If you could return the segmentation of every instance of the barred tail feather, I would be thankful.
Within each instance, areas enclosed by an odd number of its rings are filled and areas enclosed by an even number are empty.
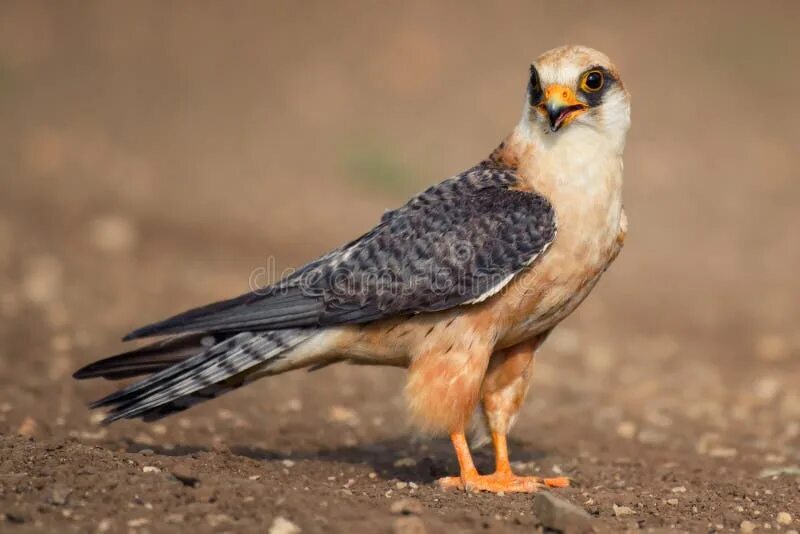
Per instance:
[[[141,417],[147,421],[154,420],[223,394],[244,384],[248,376],[256,371],[260,371],[281,361],[285,354],[309,338],[314,332],[309,329],[289,329],[277,331],[257,332],[243,332],[232,335],[206,348],[199,347],[198,353],[159,371],[145,379],[128,386],[91,404],[90,408],[111,407],[103,423],[110,423],[120,419]],[[148,353],[147,358],[152,359],[153,355]],[[166,361],[170,356],[163,356]]]

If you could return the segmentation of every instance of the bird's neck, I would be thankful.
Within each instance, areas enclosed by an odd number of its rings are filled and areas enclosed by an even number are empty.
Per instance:
[[[555,206],[561,201],[570,202],[580,198],[585,202],[599,203],[606,205],[621,204],[622,174],[622,153],[624,141],[609,138],[589,127],[568,128],[557,133],[532,130],[521,123],[492,154],[491,159],[497,163],[515,169],[521,181],[520,186],[534,190],[547,197]]]

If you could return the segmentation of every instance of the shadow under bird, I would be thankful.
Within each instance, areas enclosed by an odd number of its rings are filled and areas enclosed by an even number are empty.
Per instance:
[[[339,362],[407,367],[405,394],[412,424],[429,435],[450,435],[460,465],[460,475],[438,480],[442,487],[499,492],[524,491],[568,485],[566,478],[545,479],[513,474],[505,441],[527,393],[532,378],[534,353],[553,328],[581,303],[622,248],[627,224],[622,205],[622,156],[630,119],[629,96],[616,68],[604,54],[583,46],[564,46],[544,53],[532,63],[521,121],[490,156],[473,167],[425,190],[397,209],[387,212],[372,230],[303,267],[269,287],[182,313],[127,334],[125,340],[161,336],[159,342],[93,363],[75,372],[75,378],[148,376],[93,403],[91,408],[108,408],[106,423],[127,418],[158,419],[242,386],[261,377]],[[492,437],[496,459],[496,472],[482,475],[475,469],[465,433],[476,426]]]

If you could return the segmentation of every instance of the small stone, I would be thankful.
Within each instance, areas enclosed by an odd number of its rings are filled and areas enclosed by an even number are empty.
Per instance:
[[[32,302],[36,304],[42,304],[54,300],[58,295],[62,286],[62,264],[57,258],[49,256],[39,256],[31,260],[27,266],[27,271],[22,281],[22,285],[25,296]]]
[[[138,453],[144,456],[152,456],[154,453],[153,449],[147,448],[146,448],[139,450]]]
[[[119,215],[107,215],[98,218],[93,221],[91,225],[91,236],[93,243],[99,250],[109,253],[120,253],[127,252],[133,249],[138,239],[138,233],[131,221],[124,217]]]
[[[638,437],[638,441],[644,444],[649,445],[655,445],[660,444],[666,441],[668,437],[668,434],[662,431],[650,428],[645,428],[640,431]]]
[[[548,492],[536,493],[533,504],[533,511],[545,529],[560,531],[566,533],[579,533],[591,531],[591,517],[587,512],[575,505]]]
[[[395,486],[399,490],[405,489],[407,487],[407,483],[406,482],[398,481]]]
[[[775,399],[781,388],[781,383],[773,377],[763,377],[754,383],[754,392],[756,397],[764,403],[768,403]]]
[[[621,437],[625,439],[632,439],[635,437],[637,429],[635,423],[628,421],[622,421],[617,427],[617,434]]]
[[[426,529],[424,523],[419,517],[413,516],[405,516],[396,519],[392,525],[392,530],[393,534],[426,534]]]
[[[287,401],[283,406],[279,408],[280,411],[285,412],[298,412],[302,411],[302,406],[303,408],[302,402],[298,399],[294,398]]]
[[[225,514],[209,514],[206,518],[209,525],[213,528],[226,523],[230,523],[234,522],[233,518]]]
[[[793,519],[791,515],[789,513],[785,512],[780,512],[779,514],[778,512],[776,519],[778,524],[783,525],[789,525],[791,524]]]
[[[709,452],[709,456],[720,458],[731,458],[737,456],[738,452],[735,448],[723,447],[714,447]]]
[[[143,466],[142,471],[145,473],[160,473],[161,469],[155,466],[151,466],[147,465],[149,466]]]
[[[91,424],[96,425],[100,424],[105,419],[106,415],[102,412],[91,412],[89,416],[89,420]]]
[[[97,525],[97,532],[101,533],[109,531],[112,528],[113,524],[112,520],[108,518],[103,518]]]
[[[259,480],[261,477],[261,475],[252,475],[248,477],[248,480],[255,481]]]
[[[70,495],[72,491],[71,489],[61,484],[55,484],[52,488],[48,497],[47,500],[50,504],[61,506],[66,504]]]
[[[169,513],[165,518],[166,523],[171,523],[175,524],[184,522],[184,517],[182,514],[176,513]]]
[[[7,522],[14,524],[20,524],[24,523],[28,518],[20,512],[15,510],[12,511],[6,511],[4,517]]]
[[[358,426],[360,422],[358,415],[354,410],[339,405],[335,405],[330,408],[329,415],[329,420],[342,423],[352,427]]]
[[[395,466],[393,467],[413,467],[417,465],[417,461],[412,458],[405,457],[407,458],[401,458],[395,461],[393,465]]]
[[[185,463],[179,463],[172,468],[170,472],[172,476],[185,485],[193,487],[199,482],[199,478],[194,473],[189,464]]]
[[[613,503],[613,511],[616,517],[620,517],[634,515],[635,513],[633,509],[627,506],[619,506]]]
[[[678,499],[674,498],[670,498],[672,499],[667,499],[667,504],[674,506],[678,505],[679,503]]]
[[[405,498],[396,501],[392,504],[390,509],[393,514],[406,515],[421,515],[423,508],[422,504],[418,500]]]
[[[788,465],[786,466],[782,466],[766,468],[762,469],[759,476],[763,478],[771,477],[775,477],[783,475],[794,476],[800,476],[800,466],[794,465]]]
[[[740,523],[740,532],[744,533],[745,534],[750,534],[754,532],[756,528],[756,524],[750,521],[746,520],[745,520]]]
[[[149,519],[145,518],[135,518],[137,519],[132,519],[127,522],[127,526],[131,528],[138,528],[148,524],[149,523]]]
[[[32,438],[37,437],[41,435],[41,431],[40,426],[36,420],[29,416],[22,421],[19,427],[17,432],[18,434],[27,438]]]
[[[298,534],[302,531],[297,525],[282,516],[277,516],[273,521],[270,527],[269,526],[268,534]]]
[[[672,493],[686,493],[687,490],[686,487],[682,486],[672,487]]]
[[[285,468],[290,468],[294,466],[295,464],[295,462],[289,459],[284,459],[282,462],[283,466],[287,467]]]

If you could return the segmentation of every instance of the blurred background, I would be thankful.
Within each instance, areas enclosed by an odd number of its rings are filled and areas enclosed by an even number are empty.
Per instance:
[[[167,441],[207,447],[214,439],[276,450],[345,446],[393,439],[408,432],[381,423],[402,414],[400,371],[339,366],[311,375],[299,373],[264,382],[188,413],[157,431],[135,422],[98,430],[83,404],[110,389],[108,383],[74,383],[69,374],[82,364],[120,349],[119,336],[135,327],[186,308],[247,291],[251,273],[275,258],[278,269],[299,265],[368,229],[383,213],[425,187],[472,165],[487,155],[519,120],[530,62],[545,49],[576,42],[604,51],[615,61],[632,96],[633,120],[625,157],[625,204],[631,226],[626,247],[591,297],[554,335],[542,352],[533,391],[517,428],[524,445],[575,456],[588,446],[594,456],[626,443],[637,456],[655,448],[732,461],[753,471],[797,461],[800,430],[800,277],[800,226],[798,21],[800,4],[788,0],[759,4],[748,2],[380,2],[0,2],[0,430],[127,449]],[[560,425],[568,417],[581,431]]]

